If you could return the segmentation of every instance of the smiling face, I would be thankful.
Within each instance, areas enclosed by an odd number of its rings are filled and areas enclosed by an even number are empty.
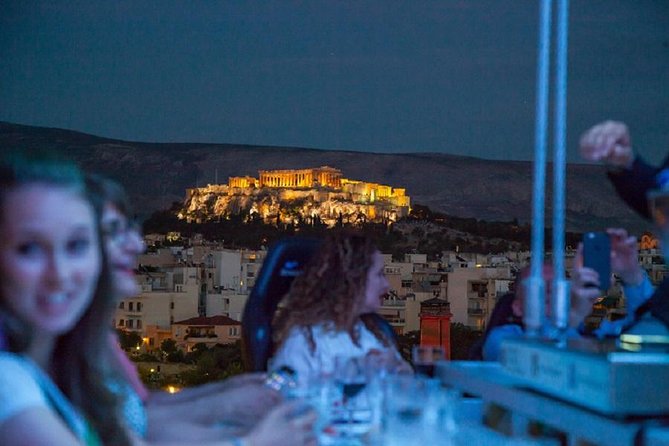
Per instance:
[[[372,256],[372,263],[367,273],[364,300],[361,313],[369,313],[378,311],[381,305],[382,296],[388,292],[389,288],[389,283],[384,273],[384,264],[383,257],[379,251],[375,251]]]
[[[0,297],[5,307],[18,318],[30,326],[33,332],[41,336],[56,337],[73,328],[91,303],[101,268],[101,256],[98,246],[98,236],[93,209],[88,202],[69,188],[33,184],[18,187],[4,194],[2,214],[0,221],[0,275]]]
[[[130,225],[127,217],[119,211],[117,207],[112,204],[106,204],[103,211],[101,224],[104,237],[105,249],[112,275],[113,286],[115,295],[119,300],[137,295],[139,291],[139,286],[135,277],[135,268],[138,255],[144,251],[144,244],[138,229]]]

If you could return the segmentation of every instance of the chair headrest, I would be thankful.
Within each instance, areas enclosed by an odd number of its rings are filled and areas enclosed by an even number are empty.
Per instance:
[[[311,238],[297,237],[281,239],[270,248],[260,270],[254,286],[245,305],[242,321],[242,339],[244,351],[244,360],[247,369],[252,371],[265,370],[271,351],[271,323],[275,311],[281,299],[288,291],[292,282],[303,270],[305,265],[312,257],[320,245],[320,240]]]

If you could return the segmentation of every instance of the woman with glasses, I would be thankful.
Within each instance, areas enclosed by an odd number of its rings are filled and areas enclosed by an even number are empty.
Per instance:
[[[171,442],[184,444],[192,442],[222,444],[263,446],[268,445],[306,445],[315,444],[311,427],[315,417],[310,411],[299,415],[300,403],[280,404],[280,396],[274,391],[263,385],[264,377],[256,375],[236,377],[222,382],[183,389],[179,393],[149,392],[141,382],[134,367],[113,337],[112,346],[125,370],[126,377],[134,389],[126,398],[124,409],[127,421],[139,435],[143,436],[152,444]],[[145,249],[139,228],[130,218],[131,213],[128,199],[122,187],[114,181],[95,175],[88,175],[87,182],[93,200],[102,211],[101,224],[106,255],[112,274],[114,291],[117,301],[137,296],[140,292],[135,276],[137,258]],[[237,428],[231,431],[228,424],[233,424]],[[227,438],[229,443],[217,443]]]

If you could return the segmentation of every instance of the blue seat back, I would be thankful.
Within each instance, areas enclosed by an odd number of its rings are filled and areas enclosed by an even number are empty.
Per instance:
[[[270,247],[245,306],[242,318],[242,350],[245,369],[250,372],[267,370],[267,363],[272,353],[272,336],[271,325],[274,314],[280,301],[288,291],[294,278],[302,272],[305,265],[311,258],[322,242],[316,239],[299,237],[291,237],[280,240]]]

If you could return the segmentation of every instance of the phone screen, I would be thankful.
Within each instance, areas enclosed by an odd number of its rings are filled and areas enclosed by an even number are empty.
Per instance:
[[[584,266],[593,269],[598,273],[600,282],[599,288],[604,291],[608,290],[610,286],[611,268],[610,261],[611,251],[609,234],[602,232],[587,232],[583,238],[583,256]]]

